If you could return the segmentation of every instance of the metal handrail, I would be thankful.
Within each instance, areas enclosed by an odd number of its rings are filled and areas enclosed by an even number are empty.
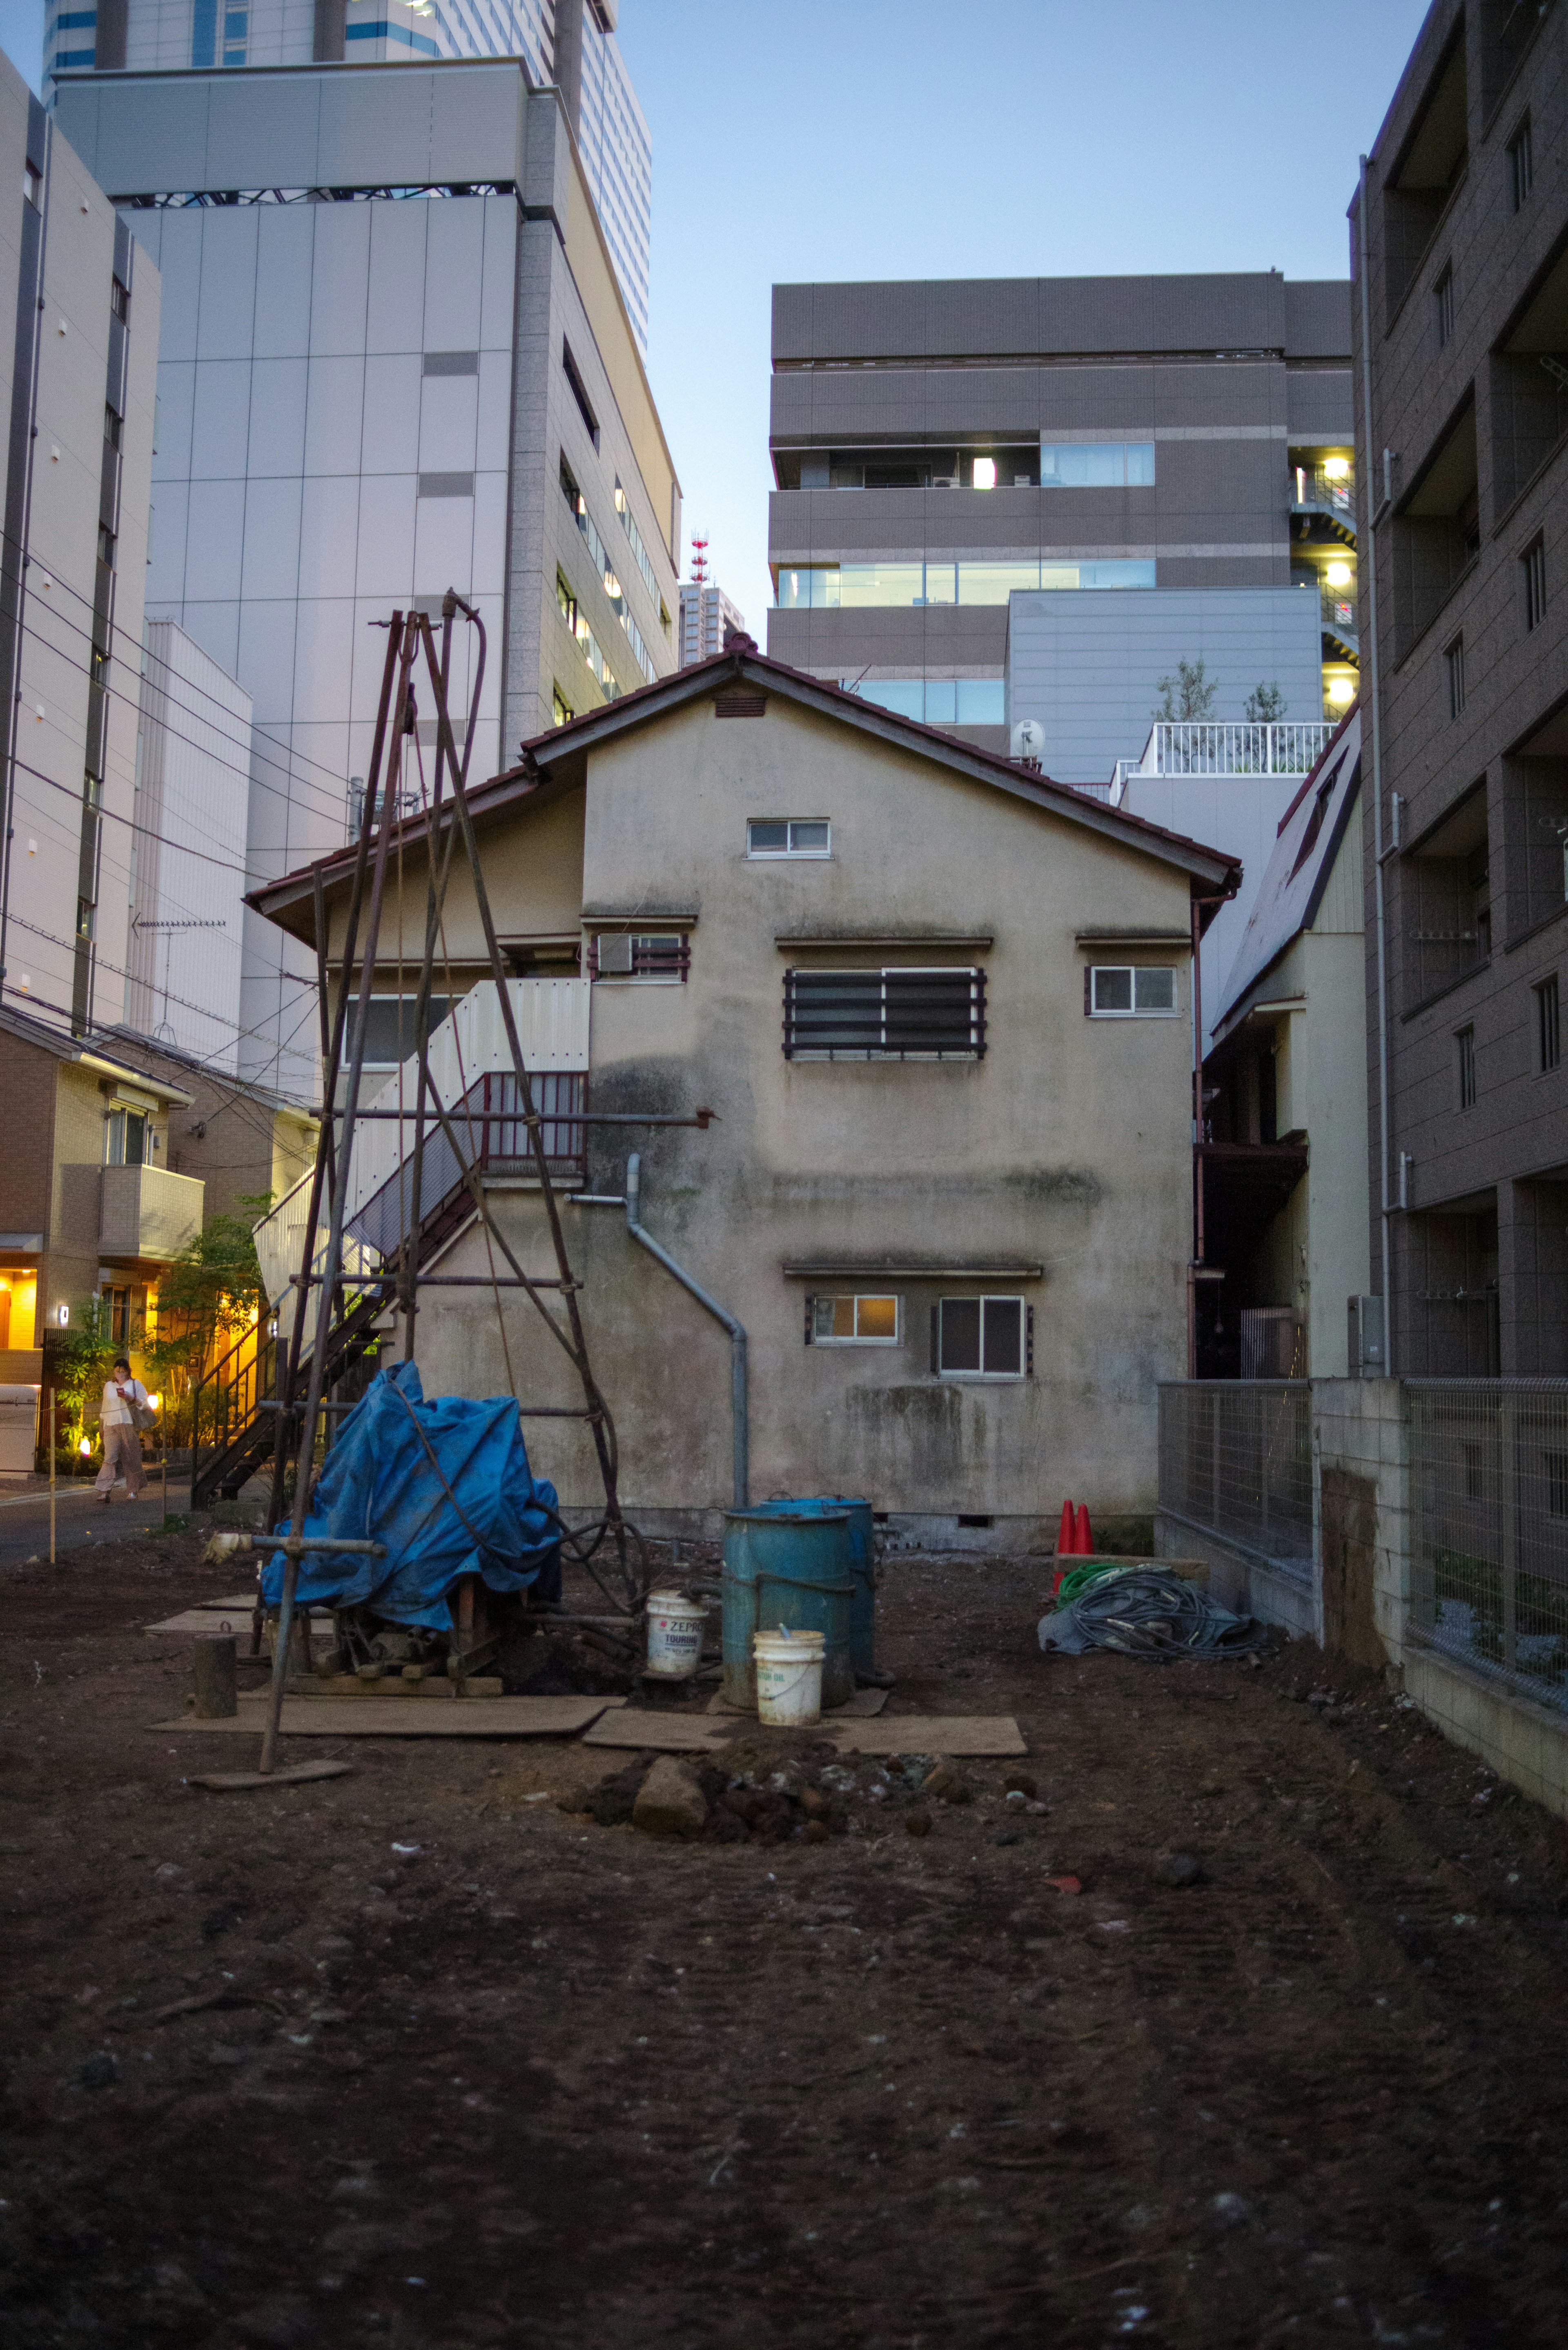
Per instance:
[[[1133,779],[1180,775],[1225,776],[1306,775],[1323,754],[1338,721],[1237,722],[1161,722],[1154,723],[1139,761],[1117,761],[1111,781],[1112,804],[1118,804],[1127,784]]]

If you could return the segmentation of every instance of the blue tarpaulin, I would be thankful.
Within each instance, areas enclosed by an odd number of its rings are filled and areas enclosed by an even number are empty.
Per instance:
[[[392,1622],[445,1631],[453,1627],[448,1596],[459,1577],[476,1573],[496,1593],[514,1594],[535,1584],[545,1599],[561,1596],[556,1489],[532,1477],[514,1398],[424,1399],[417,1367],[405,1363],[383,1370],[343,1424],[316,1485],[304,1533],[376,1540],[386,1544],[387,1556],[310,1552],[299,1560],[296,1601],[342,1607],[364,1604]],[[275,1551],[262,1573],[263,1601],[275,1607],[281,1600],[285,1558]]]

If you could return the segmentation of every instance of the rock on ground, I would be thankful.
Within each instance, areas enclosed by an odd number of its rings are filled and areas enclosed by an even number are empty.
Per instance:
[[[707,1821],[708,1805],[703,1793],[691,1768],[671,1756],[662,1756],[653,1764],[636,1798],[631,1815],[633,1825],[649,1834],[683,1837],[699,1835]]]

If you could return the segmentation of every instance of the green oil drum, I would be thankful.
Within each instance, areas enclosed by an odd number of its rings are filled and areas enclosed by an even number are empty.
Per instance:
[[[723,1694],[732,1704],[754,1711],[756,1689],[752,1641],[757,1629],[807,1629],[821,1632],[825,1642],[822,1702],[825,1710],[848,1701],[855,1686],[852,1637],[856,1587],[848,1509],[784,1502],[726,1513],[722,1575]]]

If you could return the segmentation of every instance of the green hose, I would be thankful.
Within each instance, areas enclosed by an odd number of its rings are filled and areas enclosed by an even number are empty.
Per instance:
[[[1053,1604],[1058,1608],[1064,1607],[1092,1586],[1107,1577],[1137,1571],[1142,1562],[1087,1559],[1064,1575],[1054,1592]]]

